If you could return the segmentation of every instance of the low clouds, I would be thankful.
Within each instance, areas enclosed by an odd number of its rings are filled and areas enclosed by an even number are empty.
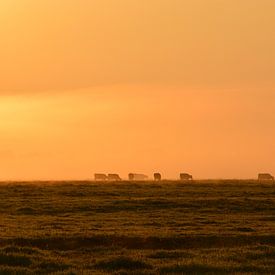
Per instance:
[[[43,91],[63,91],[105,85],[111,85],[120,83],[172,85],[199,87],[203,88],[256,86],[264,88],[274,86],[275,57],[274,20],[275,4],[268,0],[259,2],[241,1],[222,2],[198,0],[193,2],[187,1],[127,1],[104,1],[100,0],[90,1],[56,1],[12,0],[1,13],[0,33],[1,37],[0,58],[0,94],[10,94],[35,93]]]
[[[9,158],[14,156],[14,152],[11,150],[6,149],[2,149],[1,151],[0,149],[0,158]]]

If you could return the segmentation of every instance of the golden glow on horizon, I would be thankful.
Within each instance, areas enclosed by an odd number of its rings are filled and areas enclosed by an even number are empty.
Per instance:
[[[275,172],[274,152],[275,92],[275,0],[213,0],[173,1],[163,0],[134,1],[124,0],[60,0],[56,1],[40,0],[7,0],[0,3],[0,122],[0,179],[69,178],[89,178],[93,172],[119,172],[125,176],[128,171],[150,173],[156,170],[162,171],[166,177],[174,177],[183,170],[189,171],[198,177],[252,177],[260,171]]]
[[[119,172],[125,177],[129,171],[140,171],[149,174],[153,171],[160,170],[168,177],[176,177],[181,170],[191,171],[198,177],[253,177],[259,168],[273,170],[274,161],[267,157],[266,152],[272,156],[275,152],[271,146],[275,133],[274,127],[270,127],[275,119],[273,110],[275,106],[274,93],[263,93],[259,91],[221,91],[183,90],[170,87],[124,86],[113,86],[109,87],[74,91],[64,94],[21,97],[13,96],[0,102],[0,114],[1,120],[0,129],[2,149],[0,153],[1,179],[67,179],[88,178],[96,171],[109,172]]]

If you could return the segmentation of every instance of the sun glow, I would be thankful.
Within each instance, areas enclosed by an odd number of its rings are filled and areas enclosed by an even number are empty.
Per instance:
[[[14,174],[19,178],[33,177],[42,178],[86,177],[93,171],[111,170],[126,174],[131,170],[136,170],[149,174],[151,170],[163,170],[168,177],[173,177],[185,167],[199,177],[251,177],[260,169],[273,172],[275,165],[273,160],[275,132],[274,127],[275,89],[274,75],[275,63],[274,49],[275,1],[263,0],[223,1],[211,0],[179,1],[164,1],[154,0],[146,1],[112,0],[74,1],[0,0],[0,78],[0,177],[6,178]]]

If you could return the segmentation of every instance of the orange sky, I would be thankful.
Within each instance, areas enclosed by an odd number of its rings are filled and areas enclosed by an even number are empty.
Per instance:
[[[195,0],[191,1],[177,0],[92,0],[60,0],[56,1],[11,0],[0,2],[0,122],[0,179],[81,179],[91,177],[94,172],[118,172],[125,177],[128,172],[142,172],[150,175],[155,171],[162,171],[165,178],[173,178],[186,171],[200,178],[238,178],[255,177],[259,171],[275,173],[274,147],[275,133],[275,2],[271,0],[231,0]]]

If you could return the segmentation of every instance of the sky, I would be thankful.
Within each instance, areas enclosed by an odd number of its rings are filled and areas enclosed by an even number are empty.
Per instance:
[[[275,2],[271,0],[191,0],[54,0],[0,0],[0,180],[69,179],[90,179],[95,172],[109,173],[119,173],[125,178],[129,172],[145,173],[151,176],[154,172],[162,172],[164,178],[176,178],[180,172],[190,172],[197,178],[255,178],[259,172],[269,172],[275,174],[275,76]]]

